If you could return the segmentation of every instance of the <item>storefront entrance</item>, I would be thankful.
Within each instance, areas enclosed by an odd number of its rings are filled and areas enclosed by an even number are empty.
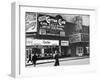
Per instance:
[[[83,56],[84,52],[84,48],[82,47],[76,47],[76,55],[79,56]]]
[[[29,55],[30,54],[36,54],[38,58],[48,57],[52,57],[55,50],[57,50],[59,53],[59,40],[51,40],[37,39],[27,38],[26,41],[26,53]],[[27,51],[28,49],[31,50],[31,53],[28,52],[30,51]],[[31,55],[31,56],[32,56],[33,55]],[[28,58],[28,57],[27,56],[27,58]]]
[[[38,58],[51,57],[53,57],[53,55],[55,51],[56,50],[59,54],[59,46],[33,46],[31,47],[27,47],[26,50],[26,58],[28,61],[31,55],[32,58],[32,54],[36,54]]]

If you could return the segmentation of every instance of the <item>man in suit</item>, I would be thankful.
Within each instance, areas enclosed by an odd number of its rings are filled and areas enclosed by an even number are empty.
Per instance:
[[[33,54],[32,58],[32,62],[35,68],[36,64],[37,58],[36,54]]]
[[[56,50],[54,56],[55,61],[54,66],[59,66],[59,56]]]

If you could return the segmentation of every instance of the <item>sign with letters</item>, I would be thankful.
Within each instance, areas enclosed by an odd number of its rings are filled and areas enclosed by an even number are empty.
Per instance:
[[[46,45],[48,46],[51,45],[49,46],[54,45],[58,46],[59,45],[59,41],[57,40],[43,40],[37,39],[27,38],[26,41],[26,45],[28,46],[41,45],[46,46]]]
[[[61,16],[62,15],[57,15],[61,17],[59,18],[56,17],[58,16],[51,16],[53,15],[51,12],[51,15],[43,14],[39,13],[38,16],[38,20],[37,18],[39,28],[41,29],[39,30],[44,29],[46,30],[46,34],[45,35],[52,35],[59,36],[63,36],[59,34],[61,33],[59,32],[64,32],[64,26],[66,22],[65,21]],[[42,35],[44,35],[44,34],[39,33]]]
[[[69,46],[69,41],[62,40],[61,42],[61,46]]]

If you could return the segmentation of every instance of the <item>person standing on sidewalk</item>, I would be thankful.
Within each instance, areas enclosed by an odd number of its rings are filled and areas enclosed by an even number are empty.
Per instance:
[[[55,61],[54,66],[59,66],[59,56],[56,50],[54,56]]]
[[[29,57],[28,62],[28,64],[30,60],[32,63],[31,59],[31,53],[29,53]]]
[[[32,62],[35,68],[36,64],[37,58],[36,54],[33,54],[32,58]]]

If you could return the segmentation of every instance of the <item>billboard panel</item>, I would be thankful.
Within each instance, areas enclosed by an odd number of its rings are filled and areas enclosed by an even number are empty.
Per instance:
[[[70,43],[81,42],[81,33],[77,33],[69,36],[69,41]]]
[[[37,32],[37,13],[33,12],[26,12],[25,15],[25,26],[26,32]]]

